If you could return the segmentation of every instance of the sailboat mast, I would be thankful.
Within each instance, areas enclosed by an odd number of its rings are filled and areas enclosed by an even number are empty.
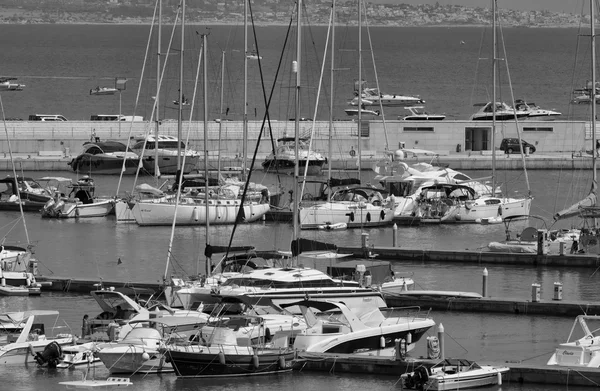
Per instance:
[[[155,141],[154,152],[155,156],[154,161],[154,174],[157,179],[159,175],[158,145],[159,125],[160,124],[159,113],[160,84],[161,78],[161,47],[162,25],[162,0],[159,0],[158,20],[157,43],[157,72],[156,83],[155,116],[156,123],[155,128]]]
[[[358,141],[357,152],[358,158],[357,162],[358,166],[358,178],[361,182],[361,176],[362,162],[361,153],[362,111],[362,43],[362,1],[360,0],[358,2],[358,81],[359,85],[358,98],[358,115],[357,119],[358,127]]]
[[[208,82],[207,73],[207,34],[203,34],[202,37],[203,85],[203,113],[204,145],[204,163],[205,185],[205,210],[206,218],[205,216],[206,242],[206,246],[210,246],[210,239],[209,230],[210,226],[209,217],[209,188],[208,165],[208,135],[207,137],[208,129],[208,104],[207,100],[208,92],[207,86]],[[206,266],[206,275],[212,274],[212,261],[210,257],[207,257]]]
[[[333,118],[334,96],[334,66],[335,46],[334,48],[335,40],[335,0],[332,0],[332,18],[331,41],[331,58],[330,81],[330,107],[329,124],[328,147],[328,155],[329,159],[328,164],[328,187],[330,190],[327,196],[328,197],[327,202],[331,201],[331,196],[332,194],[331,189],[332,167],[331,161],[332,153],[333,129]]]
[[[223,92],[224,86],[224,78],[225,64],[224,66],[225,58],[225,51],[222,51],[222,55],[221,78],[221,86],[220,105],[219,118],[220,116],[219,128],[218,145],[217,178],[221,177],[220,169],[221,157],[220,150],[221,152],[221,137],[223,118],[223,112],[224,90]]]
[[[592,60],[591,62],[592,66],[591,71],[591,83],[592,83],[590,92],[591,104],[591,117],[592,143],[592,169],[593,173],[592,178],[592,191],[595,192],[597,188],[597,174],[596,170],[597,166],[597,151],[596,144],[597,140],[596,135],[596,61],[595,28],[595,20],[596,16],[595,11],[595,0],[590,0],[590,14],[591,36],[591,56]]]
[[[246,171],[247,151],[248,147],[247,143],[248,133],[248,118],[247,109],[248,105],[247,96],[247,88],[248,66],[248,35],[247,31],[248,29],[247,24],[248,2],[249,0],[244,0],[244,102],[243,125],[243,136],[242,145],[243,149],[242,154],[242,162],[241,169],[242,167],[241,179],[244,181],[246,178]]]
[[[491,191],[492,197],[495,197],[496,185],[496,176],[495,169],[496,165],[495,144],[496,122],[496,103],[497,61],[497,52],[496,17],[497,17],[496,12],[497,0],[492,0],[492,15],[493,37],[492,73],[493,77],[492,96],[492,129],[491,136],[492,158],[492,187]]]
[[[177,173],[181,168],[181,141],[182,122],[183,96],[183,73],[184,55],[185,17],[185,0],[182,0],[182,8],[181,31],[180,54],[180,70],[179,91],[179,95],[178,99],[179,103],[178,108],[178,137],[177,160]]]
[[[301,81],[300,68],[301,44],[301,14],[302,0],[297,0],[297,25],[296,60],[293,64],[293,70],[296,74],[295,99],[295,145],[294,149],[295,155],[294,178],[293,189],[294,200],[293,217],[293,239],[297,240],[299,236],[298,233],[298,211],[301,199],[299,192],[299,139],[300,94],[300,85]]]

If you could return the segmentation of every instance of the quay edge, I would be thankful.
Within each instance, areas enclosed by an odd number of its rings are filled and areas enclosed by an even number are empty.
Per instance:
[[[402,374],[412,371],[420,365],[428,367],[434,365],[438,360],[420,358],[416,359],[398,360],[394,358],[384,357],[329,354],[299,353],[302,360],[298,365],[298,370],[321,371],[332,373],[357,373],[385,375],[399,379]],[[568,367],[563,367],[529,364],[521,362],[508,362],[504,363],[492,362],[477,362],[481,364],[510,367],[509,371],[502,376],[503,384],[511,383],[522,384],[545,384],[575,386],[587,386],[596,387],[600,382],[600,369],[596,368]]]
[[[491,170],[492,147],[481,141],[492,137],[467,138],[465,134],[491,134],[491,125],[485,121],[452,120],[442,121],[386,121],[386,129],[381,120],[365,121],[361,129],[360,148],[363,169],[370,170],[373,163],[383,158],[386,150],[395,151],[399,148],[431,150],[435,155],[404,158],[407,164],[421,162],[446,165],[458,170]],[[13,155],[18,156],[20,169],[31,171],[70,170],[67,163],[82,151],[84,143],[95,139],[120,141],[126,143],[128,138],[146,133],[149,123],[145,121],[121,124],[116,121],[58,121],[54,122],[32,121],[9,121],[7,125],[7,135],[0,133],[0,169],[5,170],[11,166],[7,138],[10,138]],[[536,152],[525,158],[527,168],[533,170],[555,170],[592,169],[592,156],[583,151],[590,149],[592,136],[586,121],[528,121],[522,124],[523,138],[536,146]],[[355,121],[334,121],[333,155],[330,160],[333,170],[357,170],[357,158],[350,155],[351,150],[358,150],[358,129]],[[223,165],[240,167],[242,162],[243,121],[227,121],[222,124],[221,134],[227,135],[221,142]],[[219,144],[219,123],[210,122],[207,129],[208,146],[203,147],[203,122],[191,122],[190,148],[209,151],[210,167],[216,167]],[[329,121],[316,121],[313,130],[311,121],[301,122],[301,129],[303,133],[313,132],[313,144],[314,148],[323,153],[329,149]],[[505,155],[498,149],[502,138],[498,138],[496,148],[496,168],[500,170],[523,170],[523,160],[519,154]],[[293,121],[272,121],[274,139],[293,133]],[[271,140],[263,135],[256,156],[261,162],[271,151]],[[255,144],[261,129],[261,121],[249,121],[248,126],[248,141]],[[505,137],[516,137],[516,128],[513,122],[497,124],[498,130]],[[177,122],[165,120],[161,126],[161,134],[177,136]]]

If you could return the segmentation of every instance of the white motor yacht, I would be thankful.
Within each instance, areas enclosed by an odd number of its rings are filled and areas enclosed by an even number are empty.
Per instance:
[[[419,366],[414,371],[401,375],[403,386],[408,389],[427,390],[459,390],[497,384],[502,385],[502,374],[509,372],[510,368],[505,366],[481,365],[475,362],[463,359],[448,358],[437,363],[431,367]]]
[[[524,111],[528,113],[526,119],[539,120],[554,120],[556,117],[561,115],[561,113],[556,111],[552,110],[543,109],[534,103],[530,102],[526,102],[520,98],[515,101],[515,108],[519,111]]]
[[[160,174],[177,174],[178,154],[180,155],[182,163],[185,155],[185,164],[183,168],[183,173],[189,173],[195,169],[200,159],[200,153],[186,148],[185,143],[176,137],[167,135],[158,135],[158,138],[153,135],[135,137],[131,148],[140,158],[143,164],[144,170],[150,174],[157,175],[155,172],[156,158],[158,161],[158,167]]]
[[[425,110],[424,106],[408,106],[410,107],[403,107],[411,113],[405,116],[398,116],[398,120],[415,121],[436,121],[443,120],[447,117],[442,114],[431,114],[426,111]]]
[[[596,315],[578,315],[574,322],[566,342],[560,344],[548,361],[546,365],[557,366],[580,367],[596,368],[600,367],[600,333],[598,333],[600,322],[600,316]]]
[[[353,307],[344,301],[307,299],[282,305],[299,307],[304,317],[308,327],[304,330],[300,330],[295,334],[294,348],[301,352],[314,353],[331,353],[396,357],[397,341],[403,341],[403,348],[405,352],[413,349],[415,343],[436,323],[427,315],[420,315],[417,307],[406,309],[389,309],[383,312],[377,307],[363,308]],[[277,332],[272,341],[276,347],[279,341]]]
[[[510,106],[503,102],[498,102],[494,105],[491,101],[487,103],[477,104],[474,106],[481,106],[478,112],[477,112],[471,116],[471,120],[478,121],[492,121],[494,117],[494,110],[495,112],[495,120],[498,121],[514,120],[516,116],[518,119],[530,116],[529,115],[529,111],[518,110]]]
[[[265,159],[262,164],[264,170],[275,173],[293,174],[297,161],[300,174],[303,173],[308,165],[308,171],[307,175],[318,175],[321,173],[323,166],[327,163],[327,159],[322,154],[315,151],[311,151],[309,148],[308,138],[300,138],[298,146],[298,156],[296,156],[296,145],[294,137],[285,137],[278,139],[278,142],[275,152],[268,155]]]

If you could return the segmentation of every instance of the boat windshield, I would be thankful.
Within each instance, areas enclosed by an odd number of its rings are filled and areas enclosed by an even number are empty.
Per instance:
[[[332,287],[338,286],[332,279],[322,279],[299,281],[281,281],[250,278],[238,278],[234,277],[232,278],[228,278],[221,286],[239,287],[241,286],[261,288],[273,288],[277,289],[296,288]]]

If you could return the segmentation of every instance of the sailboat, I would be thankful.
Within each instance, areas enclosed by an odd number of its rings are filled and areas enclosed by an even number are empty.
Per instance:
[[[178,196],[170,199],[163,199],[159,202],[136,201],[131,207],[131,212],[138,225],[147,226],[171,225],[175,215],[175,222],[178,226],[203,225],[208,221],[212,224],[233,224],[241,217],[244,222],[252,222],[260,220],[270,209],[268,190],[258,193],[256,199],[243,200],[239,198],[240,188],[232,184],[214,187],[205,186],[203,194],[200,188],[195,189],[197,194],[187,193],[181,196],[181,184],[184,178],[182,173],[178,171],[177,185]],[[205,182],[208,182],[208,170],[206,158],[207,150],[205,150]],[[206,63],[206,52],[205,41],[203,41],[203,62]],[[204,71],[204,83],[207,84],[206,65]],[[183,65],[180,69],[180,79],[183,80]],[[207,101],[207,89],[204,88],[204,101]],[[205,112],[205,120],[204,131],[208,129]],[[182,30],[184,23],[184,16],[182,16]],[[239,209],[242,209],[242,215],[239,217]],[[181,50],[183,54],[183,35]],[[187,155],[184,154],[184,166]],[[181,114],[179,124],[181,129]]]
[[[597,134],[596,105],[592,104],[590,107],[592,143],[592,178],[591,189],[587,196],[582,199],[571,206],[556,213],[554,216],[555,221],[577,216],[583,218],[583,226],[579,236],[579,242],[574,242],[573,246],[576,253],[587,253],[600,254],[600,233],[597,226],[597,219],[600,218],[600,208],[597,201],[597,153],[595,153],[598,143]],[[596,86],[596,47],[595,26],[596,16],[594,1],[590,0],[590,9],[592,17],[590,18],[591,56],[591,80],[589,84],[592,86]],[[598,92],[596,88],[590,88],[589,93],[592,101],[596,101]]]
[[[3,240],[0,244],[0,295],[18,296],[37,295],[41,293],[40,289],[41,285],[36,282],[37,266],[37,261],[33,258],[32,245],[30,241],[26,223],[21,192],[16,191],[17,202],[27,242],[27,247],[5,244]],[[12,149],[6,121],[4,119],[4,125],[13,174],[13,178],[18,178],[13,157]],[[5,113],[0,95],[0,106],[2,113]],[[3,237],[7,237],[8,233],[4,233]]]
[[[530,194],[524,197],[508,197],[496,194],[497,189],[495,179],[496,152],[495,141],[498,110],[492,110],[491,133],[492,157],[492,177],[491,194],[481,196],[477,196],[472,188],[463,185],[443,184],[437,184],[424,188],[419,199],[416,215],[421,218],[421,222],[438,223],[480,223],[484,224],[501,223],[505,217],[520,216],[528,216],[533,198]],[[493,96],[492,102],[496,102],[497,78],[498,47],[497,38],[497,0],[492,0],[493,38],[492,82]],[[529,185],[524,156],[522,152],[521,156],[528,189]],[[513,117],[516,121],[516,112]],[[519,141],[521,135],[518,131]]]
[[[327,229],[350,228],[360,228],[390,225],[394,217],[394,203],[386,200],[388,191],[372,186],[351,185],[335,193],[325,202],[298,208],[299,220],[301,229]],[[361,39],[362,29],[361,23],[362,4],[359,0],[359,12],[358,79],[362,81],[362,43]],[[357,126],[360,130],[362,122],[362,111],[358,109]],[[359,138],[358,165],[360,180],[360,131],[358,131]],[[362,107],[361,102],[362,98],[359,93],[358,98],[359,102],[358,107]]]

